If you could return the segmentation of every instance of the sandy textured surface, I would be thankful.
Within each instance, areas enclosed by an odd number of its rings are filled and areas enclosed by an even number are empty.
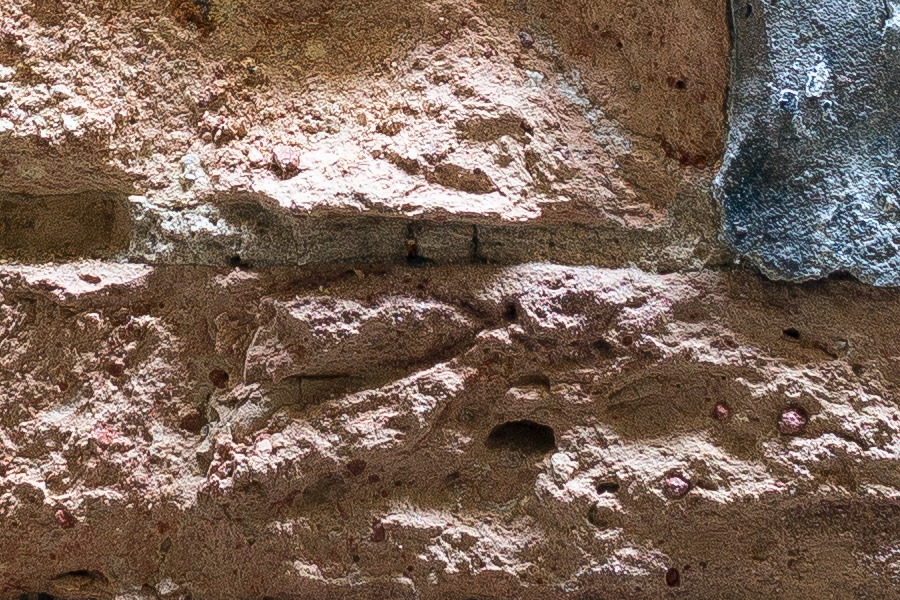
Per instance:
[[[638,271],[548,265],[316,272],[276,268],[263,273],[82,263],[67,273],[8,268],[2,276],[2,478],[0,482],[2,595],[42,589],[60,597],[108,597],[126,592],[146,597],[237,598],[298,595],[342,598],[565,597],[604,590],[630,598],[659,598],[674,580],[693,598],[888,597],[898,582],[898,471],[900,415],[894,396],[900,373],[894,337],[879,323],[900,319],[897,294],[843,281],[802,288],[762,283],[747,274],[656,275]]]
[[[726,146],[729,26],[724,0],[309,1],[211,0],[0,0],[0,600],[364,600],[893,598],[900,583],[900,356],[894,331],[900,319],[900,293],[840,278],[799,285],[773,282],[739,265],[720,238],[723,222],[711,189]]]
[[[154,223],[154,232],[136,235],[130,259],[170,261],[188,237],[212,233],[222,237],[243,226],[221,212],[238,202],[299,215],[370,215],[488,223],[589,223],[627,232],[666,224],[673,205],[693,214],[708,235],[716,227],[705,191],[722,149],[728,45],[723,1],[678,2],[653,24],[640,18],[654,3],[613,2],[600,10],[588,2],[324,2],[253,2],[246,0],[111,2],[5,2],[0,10],[0,157],[0,193],[34,195],[103,193],[123,203],[132,194],[135,213]],[[166,228],[174,213],[179,210],[186,222]]]

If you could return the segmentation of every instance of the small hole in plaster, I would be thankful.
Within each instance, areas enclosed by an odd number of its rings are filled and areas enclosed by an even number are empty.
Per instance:
[[[528,420],[520,420],[507,422],[497,426],[490,432],[487,441],[487,447],[496,449],[505,448],[531,454],[542,454],[552,451],[556,446],[554,430],[548,426]]]
[[[615,481],[605,481],[599,483],[596,488],[599,494],[615,494],[619,491],[620,487],[619,483]]]
[[[209,380],[216,388],[223,389],[228,385],[229,380],[229,376],[227,372],[221,369],[214,369],[209,372],[208,377]]]

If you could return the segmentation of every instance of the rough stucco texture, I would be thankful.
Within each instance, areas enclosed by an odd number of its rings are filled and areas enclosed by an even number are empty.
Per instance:
[[[627,260],[671,268],[720,259],[717,220],[706,191],[723,148],[729,49],[724,1],[679,2],[652,23],[641,18],[655,2],[436,2],[317,2],[244,0],[112,2],[5,2],[0,9],[0,195],[18,203],[49,195],[103,193],[128,208],[136,223],[128,247],[75,249],[68,254],[158,263],[226,264],[233,253],[257,264],[309,264],[397,254],[397,248],[356,251],[358,240],[371,236],[371,246],[406,243],[406,218],[453,225],[468,240],[461,256],[470,261],[471,225],[483,224],[484,259],[511,262],[537,258],[619,265]],[[367,235],[393,218],[402,233]],[[641,238],[627,248],[619,242],[623,233]],[[28,257],[30,248],[15,254],[0,246],[0,256]],[[554,252],[540,237],[561,236]],[[345,248],[327,248],[332,238],[343,238]],[[672,225],[672,209],[684,216]],[[690,222],[693,231],[673,233]]]
[[[868,271],[815,236],[812,213],[831,201],[776,203],[814,183],[783,177],[781,169],[827,174],[832,160],[848,178],[888,125],[884,88],[836,91],[837,76],[883,75],[881,4],[824,10],[808,48],[839,45],[833,14],[846,18],[847,51],[877,54],[795,61],[787,39],[807,32],[797,3],[735,5],[737,41],[731,91],[731,133],[726,137],[729,25],[722,0],[323,1],[253,0],[0,0],[0,600],[501,600],[894,598],[900,582],[900,355],[892,328],[900,319],[899,293],[843,278],[800,284],[774,282],[736,264],[735,247],[773,276],[800,279],[842,268],[881,284],[890,270]],[[844,164],[832,159],[838,124],[825,126],[825,100],[852,142]],[[797,105],[782,108],[763,85],[767,79],[798,90]],[[832,246],[868,203],[861,195],[835,222]],[[863,94],[873,109],[866,125],[848,105]],[[753,242],[782,235],[775,252]],[[796,208],[796,232],[779,225]],[[859,178],[888,167],[871,162]],[[803,261],[788,265],[788,247]]]
[[[900,412],[894,395],[900,372],[895,342],[871,316],[890,323],[900,317],[896,295],[843,281],[807,288],[772,286],[746,274],[655,275],[637,270],[546,265],[314,272],[283,267],[262,273],[178,267],[145,267],[81,263],[64,268],[8,267],[0,279],[3,343],[0,574],[5,597],[36,589],[61,597],[223,598],[300,597],[371,598],[522,597],[662,597],[677,574],[680,589],[696,598],[831,597],[889,598],[898,582]]]
[[[724,206],[725,236],[730,245],[774,278],[800,280],[824,276],[836,271],[846,271],[866,281],[882,285],[900,286],[900,233],[898,177],[898,92],[900,88],[900,5],[891,0],[761,2],[733,2],[735,38],[731,103],[731,132],[716,190]]]

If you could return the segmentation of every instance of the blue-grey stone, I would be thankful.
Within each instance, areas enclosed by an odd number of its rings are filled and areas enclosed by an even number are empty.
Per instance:
[[[900,129],[900,0],[733,0],[732,9],[734,40],[729,108],[730,130],[722,166],[713,189],[724,210],[724,239],[737,252],[774,279],[805,280],[843,271],[876,285],[900,286],[900,182],[898,178],[898,150]]]

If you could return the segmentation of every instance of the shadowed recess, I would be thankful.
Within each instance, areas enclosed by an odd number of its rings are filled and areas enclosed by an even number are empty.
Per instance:
[[[131,219],[126,196],[102,193],[83,193],[63,196],[26,196],[14,195],[0,196],[0,258],[27,261],[48,261],[56,259],[101,258],[109,257],[127,248],[131,232]]]
[[[556,448],[555,435],[551,427],[529,420],[519,420],[504,423],[497,426],[490,432],[486,445],[493,449],[507,449],[519,451],[528,454],[545,454]]]

